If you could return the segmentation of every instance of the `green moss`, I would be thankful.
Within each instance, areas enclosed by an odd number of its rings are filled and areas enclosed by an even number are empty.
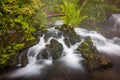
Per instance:
[[[48,51],[49,49],[50,55],[51,55],[53,60],[55,60],[59,58],[61,56],[63,49],[62,45],[54,39],[52,39],[49,46],[48,44],[47,47]]]
[[[35,41],[35,36],[33,36],[33,33],[35,33],[39,27],[41,28],[40,31],[46,31],[45,27],[44,29],[43,27],[45,23],[45,15],[43,11],[42,13],[42,9],[43,3],[38,0],[25,0],[27,1],[21,0],[1,0],[0,3],[0,35],[0,68],[6,66],[10,66],[7,64],[15,64],[16,62],[17,61],[13,58],[16,58],[18,52],[27,46],[27,47],[30,46],[25,44],[29,44],[28,43],[33,45],[34,44],[29,42],[34,41]],[[12,63],[7,63],[10,61]]]
[[[8,61],[9,61],[11,57],[15,55],[15,53],[16,53],[24,47],[24,43],[19,44],[15,43],[12,44],[5,47],[7,48],[3,47],[5,46],[0,46],[0,68],[4,67],[4,65],[5,67]]]
[[[88,53],[91,51],[89,46],[87,42],[83,42],[78,49],[80,51],[83,53],[87,54]]]
[[[78,50],[81,51],[82,55],[85,59],[84,62],[87,66],[88,69],[90,70],[94,70],[102,67],[105,66],[107,67],[109,64],[110,63],[108,59],[104,56],[100,54],[98,54],[98,52],[95,46],[94,46],[92,41],[90,37],[86,37],[84,42],[78,47]]]

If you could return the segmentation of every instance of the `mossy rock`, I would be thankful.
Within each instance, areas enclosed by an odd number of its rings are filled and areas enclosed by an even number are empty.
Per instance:
[[[47,50],[48,49],[44,49],[42,50],[41,50],[37,56],[37,60],[42,59],[49,59],[50,56]]]
[[[83,53],[98,53],[98,51],[96,47],[94,46],[92,41],[90,37],[88,37],[90,36],[86,37],[84,42],[82,43],[81,44],[77,49],[79,51]]]
[[[47,48],[50,53],[50,55],[51,55],[53,60],[55,60],[59,58],[62,54],[63,50],[63,48],[62,44],[60,44],[57,40],[53,39],[52,39],[49,45],[46,45]]]
[[[77,50],[78,50],[83,54],[81,55],[85,58],[84,62],[86,65],[88,69],[88,70],[93,71],[95,70],[107,68],[111,66],[111,64],[110,60],[105,57],[104,55],[100,54],[95,46],[94,46],[92,41],[90,37],[86,37],[84,42],[79,46]]]
[[[64,31],[64,37],[68,40],[69,44],[74,45],[76,43],[81,41],[81,40],[80,36],[75,33],[74,28],[72,28],[68,31]]]
[[[86,58],[85,59],[84,61],[87,66],[88,70],[92,71],[101,69],[105,69],[111,67],[112,65],[109,59],[108,59],[104,56],[100,54],[96,54],[90,53],[92,54],[86,54],[82,55]]]
[[[75,44],[76,42],[80,42],[81,41],[80,36],[75,33],[77,32],[75,32],[73,27],[68,27],[70,28],[66,27],[70,25],[63,24],[60,28],[56,28],[58,29],[62,32],[64,33],[64,37],[68,39],[71,45],[72,43],[72,45]]]
[[[0,43],[1,41],[0,47],[1,45],[0,50],[0,59],[1,57],[0,64],[1,62],[0,67],[1,68],[3,68],[9,66],[7,67],[12,66],[16,66],[18,64],[17,60],[18,62],[18,58],[21,54],[21,50],[22,51],[36,44],[37,44],[38,40],[36,39],[30,41],[26,41],[25,38],[26,37],[24,33],[22,32],[14,32],[16,33],[11,33],[7,35],[3,35],[2,34],[3,38],[0,37]],[[27,63],[27,54],[25,54],[22,59],[22,65],[24,65],[24,67]],[[4,58],[5,57],[7,58]]]
[[[69,44],[74,45],[76,43],[81,41],[80,36],[76,34],[73,35],[68,33],[67,35],[65,32],[64,37],[68,40]]]

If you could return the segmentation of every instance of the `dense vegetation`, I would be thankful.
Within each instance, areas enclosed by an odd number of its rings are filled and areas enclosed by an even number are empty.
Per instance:
[[[16,51],[17,52],[24,47],[25,47],[26,43],[35,39],[34,35],[32,34],[35,32],[39,29],[44,30],[42,31],[46,30],[43,28],[43,24],[45,19],[45,15],[41,10],[41,9],[43,5],[39,0],[0,0],[0,43],[1,41],[0,48],[0,66],[5,66],[7,62],[10,58],[11,56],[15,55]]]
[[[89,18],[94,20],[97,22],[105,21],[106,19],[106,11],[111,11],[109,10],[115,11],[119,11],[119,9],[117,7],[120,2],[119,0],[115,0],[115,2],[113,3],[108,2],[105,0],[62,0],[64,1],[60,0],[0,0],[0,68],[5,66],[9,63],[7,62],[17,54],[14,53],[18,53],[21,49],[25,48],[28,43],[32,41],[35,41],[35,34],[37,31],[42,32],[42,33],[47,31],[48,30],[44,27],[47,21],[46,20],[46,14],[53,13],[63,13],[67,16],[65,16],[61,19],[64,19],[64,23],[68,26],[65,27],[68,29],[72,27],[77,26],[84,20],[82,19]],[[13,65],[15,64],[14,62]]]

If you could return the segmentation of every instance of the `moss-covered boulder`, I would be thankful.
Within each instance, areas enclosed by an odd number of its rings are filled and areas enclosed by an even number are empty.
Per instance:
[[[24,54],[21,53],[21,52],[30,47],[34,45],[38,42],[38,40],[34,38],[35,39],[26,40],[27,37],[26,36],[23,32],[13,32],[8,34],[6,33],[5,35],[5,33],[0,36],[0,44],[1,42],[0,47],[0,69],[6,67],[13,66],[17,66],[15,65],[19,64],[19,58],[18,60],[19,56],[23,55],[22,56],[22,60],[21,58],[22,63],[21,61],[22,66],[25,66],[27,63],[27,52]]]
[[[90,37],[89,36],[85,38],[85,41],[76,49],[83,53],[87,54],[92,53],[98,53],[98,51],[96,47],[94,46],[92,41]]]
[[[69,41],[66,41],[70,43],[68,45],[67,43],[68,47],[70,44],[73,45],[76,43],[81,41],[80,36],[76,34],[65,33],[64,36],[66,39],[67,40]]]
[[[100,54],[94,54],[90,53],[92,54],[85,54],[84,57],[86,59],[85,62],[87,65],[87,67],[90,71],[93,70],[105,69],[109,67],[111,67],[111,63],[110,60],[109,60],[104,56]]]
[[[60,28],[57,28],[59,30],[64,33],[63,36],[65,37],[66,40],[65,41],[67,41],[66,43],[67,43],[67,46],[69,46],[71,44],[71,45],[74,45],[76,43],[81,41],[80,36],[76,34],[76,32],[75,32],[73,27],[69,27],[69,28],[67,26],[69,26],[69,25],[63,24]],[[69,44],[67,42],[69,42]],[[68,40],[68,41],[67,40]]]
[[[87,68],[91,71],[99,69],[102,69],[107,68],[111,66],[111,64],[110,60],[107,59],[104,55],[100,54],[95,46],[94,46],[92,41],[90,37],[86,37],[84,42],[79,46],[77,50],[79,50],[84,58],[85,58],[84,62],[87,66]]]
[[[60,44],[57,40],[53,39],[52,39],[49,45],[46,45],[47,48],[49,52],[52,57],[53,60],[55,60],[59,58],[62,54],[63,50],[63,48],[62,44]]]

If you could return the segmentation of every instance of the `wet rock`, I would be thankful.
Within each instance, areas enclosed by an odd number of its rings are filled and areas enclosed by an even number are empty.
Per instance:
[[[63,50],[63,46],[57,41],[54,39],[52,39],[50,43],[50,45],[46,45],[47,48],[49,52],[52,57],[53,60],[55,60],[59,58],[62,54]]]
[[[98,51],[96,47],[94,46],[92,41],[90,37],[89,36],[85,38],[85,41],[76,49],[83,53],[87,54],[92,53],[98,53]]]
[[[64,39],[64,41],[68,48],[69,46],[70,48],[70,43],[68,39],[66,39],[68,38]]]
[[[64,24],[59,28],[56,29],[58,29],[64,33],[65,34],[63,34],[66,39],[68,40],[69,44],[74,45],[76,43],[81,41],[80,36],[76,34],[76,31],[75,33],[74,28],[69,27],[71,28],[67,28],[68,25]]]
[[[70,44],[74,45],[76,43],[81,41],[80,36],[75,33],[74,28],[72,28],[68,31],[64,31],[64,36],[68,41]]]
[[[104,56],[99,54],[95,54],[91,53],[92,54],[85,54],[83,55],[85,59],[85,64],[87,64],[87,67],[90,71],[102,69],[105,69],[112,66],[110,60],[109,60]]]
[[[28,50],[24,50],[22,54],[21,52],[22,58],[21,56],[22,61],[21,59],[21,64],[22,66],[26,66],[28,64],[27,51]]]
[[[104,69],[110,67],[111,67],[111,63],[109,59],[108,59],[103,55],[99,53],[95,46],[94,46],[92,41],[90,37],[85,38],[85,41],[79,46],[77,50],[81,51],[82,55],[85,59],[84,62],[87,66],[88,70],[93,71],[93,70]]]
[[[37,58],[38,60],[41,59],[48,59],[50,56],[47,50],[48,49],[44,49],[38,54]]]
[[[44,38],[46,42],[50,37],[57,38],[55,39],[60,38],[61,38],[61,37],[63,34],[63,32],[57,30],[53,30],[55,31],[52,31],[45,33],[45,37]]]
[[[64,33],[66,34],[64,35],[70,44],[73,45],[76,43],[81,41],[80,36],[75,34],[74,35],[67,33],[69,34]]]
[[[41,56],[42,54],[42,59],[49,59],[50,56],[47,50],[48,49],[44,49],[43,48],[42,52]]]

